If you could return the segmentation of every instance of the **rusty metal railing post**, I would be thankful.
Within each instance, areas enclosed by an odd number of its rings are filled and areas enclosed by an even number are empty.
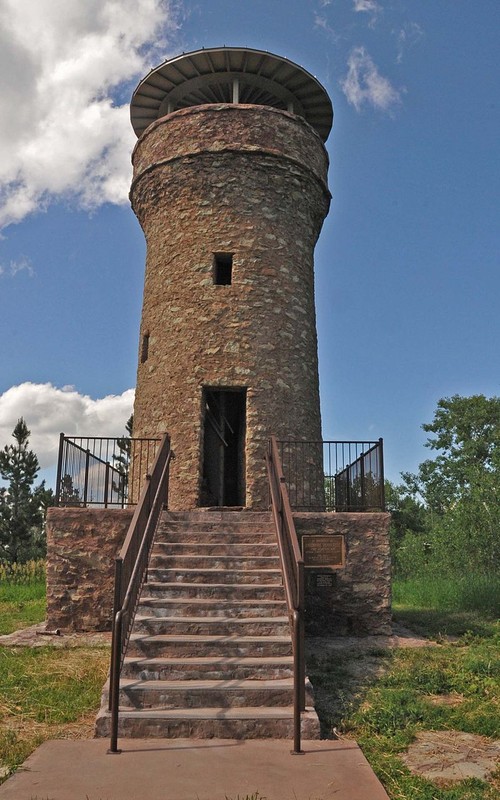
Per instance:
[[[366,507],[366,497],[365,474],[365,456],[362,454],[359,460],[360,470],[360,478],[361,500],[361,507],[364,508]]]
[[[55,503],[56,506],[59,506],[61,489],[62,469],[63,452],[64,444],[64,433],[61,432],[59,440],[59,448],[57,468],[56,486]]]
[[[121,660],[122,638],[122,614],[121,610],[123,586],[122,588],[123,564],[123,559],[119,557],[115,559],[115,573],[113,615],[112,644],[111,652],[108,707],[110,714],[110,744],[109,753],[117,753],[122,752],[117,748],[118,732],[119,686]]]
[[[300,707],[303,712],[305,709],[305,592],[304,569],[304,562],[300,561],[297,565],[298,598],[299,618],[299,629],[298,633],[300,653],[301,654],[300,661],[301,674],[300,675]]]
[[[87,504],[89,469],[90,456],[91,454],[89,448],[86,451],[85,469],[84,490],[83,497],[83,501],[85,505]]]
[[[293,738],[293,755],[302,754],[301,745],[301,713],[305,705],[305,665],[304,642],[304,567],[293,519],[286,483],[275,437],[271,437],[267,457],[272,512],[276,530],[288,612],[291,626],[293,657]]]
[[[300,616],[299,611],[295,610],[292,617],[293,637],[294,644],[293,653],[293,673],[294,677],[293,684],[293,706],[294,728],[293,749],[290,754],[294,755],[303,754],[301,747],[301,714],[302,708],[300,682],[301,681],[302,669],[301,663],[302,657],[300,642]]]
[[[143,583],[146,578],[149,558],[159,518],[167,491],[167,486],[171,454],[169,437],[164,435],[151,472],[147,477],[119,555],[115,561],[115,578],[112,643],[109,686],[110,742],[108,753],[119,753],[118,744],[119,705],[120,691],[120,674],[132,627],[134,617]]]
[[[383,445],[383,438],[379,438],[379,472],[380,494],[380,501],[382,510],[385,511],[386,507],[385,502],[385,487],[384,468]]]
[[[106,462],[105,469],[104,493],[104,508],[108,508],[108,501],[109,483],[109,478],[110,466],[109,462]]]
[[[122,620],[122,613],[120,610],[114,618],[112,648],[110,678],[110,746],[107,752],[111,754],[117,754],[121,752],[118,748],[118,727],[119,705],[119,683],[121,660]]]

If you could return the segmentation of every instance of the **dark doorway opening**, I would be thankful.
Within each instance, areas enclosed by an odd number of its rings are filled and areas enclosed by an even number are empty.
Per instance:
[[[244,506],[246,501],[245,494],[245,463],[246,389],[213,389],[205,388],[203,392],[204,430],[203,474],[200,501],[200,506]]]

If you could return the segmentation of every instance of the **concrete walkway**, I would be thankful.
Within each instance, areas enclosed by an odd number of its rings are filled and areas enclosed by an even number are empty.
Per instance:
[[[0,787],[0,800],[243,800],[252,795],[261,800],[388,800],[388,796],[374,774],[356,743],[348,740],[338,741],[323,740],[303,742],[304,755],[290,756],[290,742],[283,740],[192,740],[136,739],[120,740],[121,755],[107,755],[108,740],[95,739],[78,741],[56,740],[44,743],[27,760],[21,769]]]

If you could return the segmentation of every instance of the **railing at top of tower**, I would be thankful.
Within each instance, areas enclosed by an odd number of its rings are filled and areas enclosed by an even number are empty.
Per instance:
[[[276,530],[292,636],[293,656],[294,733],[294,754],[301,753],[301,713],[305,708],[305,666],[304,643],[304,564],[295,528],[276,438],[271,437],[266,458],[270,490],[271,508]]]
[[[70,437],[61,432],[60,439],[56,485],[56,505],[61,506],[86,507],[90,505],[101,507],[124,507],[136,502],[146,478],[150,472],[161,441],[159,438],[101,437]]]
[[[115,573],[112,639],[109,690],[109,708],[111,717],[110,752],[117,753],[120,675],[142,586],[145,579],[152,545],[162,508],[168,508],[168,489],[170,464],[173,456],[170,446],[170,438],[166,433],[161,440],[151,472],[147,476],[123,545],[118,556],[115,560]]]
[[[277,446],[292,508],[296,511],[337,511],[354,512],[385,511],[383,449],[383,439],[375,441],[278,441]]]

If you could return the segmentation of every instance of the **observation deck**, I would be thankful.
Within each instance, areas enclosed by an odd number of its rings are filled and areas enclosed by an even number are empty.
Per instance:
[[[269,106],[287,111],[302,117],[316,130],[324,143],[328,137],[333,123],[333,108],[327,92],[315,77],[292,61],[265,51],[241,47],[218,47],[198,50],[167,60],[152,70],[138,85],[133,94],[131,105],[131,120],[135,133],[139,138],[152,122],[176,110],[204,104],[244,104]]]

